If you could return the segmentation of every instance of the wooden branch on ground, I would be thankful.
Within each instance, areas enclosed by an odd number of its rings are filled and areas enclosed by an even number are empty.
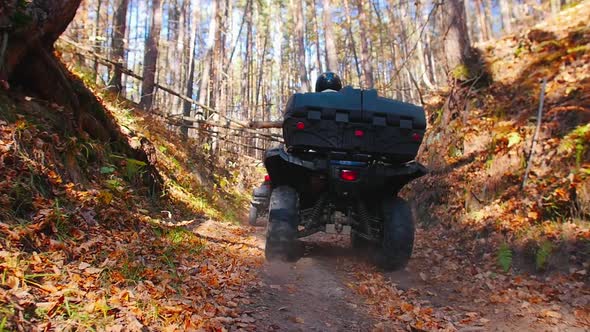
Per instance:
[[[537,123],[533,137],[531,143],[529,154],[527,160],[527,165],[521,187],[521,189],[525,187],[526,183],[530,170],[532,162],[532,158],[534,154],[534,150],[541,124],[542,118],[544,101],[547,79],[543,78],[542,86],[541,89],[540,100],[537,117]]]

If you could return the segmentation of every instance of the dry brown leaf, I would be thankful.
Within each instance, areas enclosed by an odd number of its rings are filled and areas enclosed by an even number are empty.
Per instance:
[[[540,313],[541,317],[548,317],[560,319],[562,316],[562,314],[558,312],[550,310],[545,310]]]
[[[300,324],[304,324],[305,322],[305,320],[304,319],[300,317],[294,317],[296,316],[292,317],[292,321],[295,323]]]

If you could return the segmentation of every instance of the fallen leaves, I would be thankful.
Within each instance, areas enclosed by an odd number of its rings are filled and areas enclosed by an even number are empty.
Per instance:
[[[432,118],[418,159],[433,171],[428,175],[416,180],[402,190],[402,194],[424,207],[417,210],[418,217],[434,224],[443,224],[454,237],[460,237],[473,252],[492,254],[499,252],[504,253],[497,261],[497,267],[509,273],[516,262],[536,270],[566,269],[571,264],[580,267],[589,257],[586,243],[590,238],[588,181],[590,173],[586,172],[590,148],[590,108],[587,100],[590,95],[590,55],[587,51],[583,16],[588,14],[588,8],[580,9],[571,18],[564,20],[565,14],[554,17],[540,30],[549,31],[555,38],[543,46],[533,42],[535,51],[521,53],[522,36],[513,36],[494,41],[483,53],[495,82],[462,99],[458,96],[465,92],[459,88],[428,97],[427,109],[440,119]],[[542,124],[530,167],[531,175],[525,187],[521,188],[535,126],[535,111],[539,105],[540,76],[549,76]],[[421,276],[422,281],[430,283],[440,274],[428,272],[428,279]],[[458,98],[467,108],[447,106]],[[445,116],[458,117],[441,122],[441,109]],[[554,250],[544,250],[544,242],[549,242]],[[521,257],[528,255],[536,258],[531,260]],[[514,263],[507,253],[514,253]],[[565,53],[577,55],[569,58]],[[546,45],[560,45],[555,48]]]
[[[353,280],[347,285],[363,298],[374,318],[383,321],[375,325],[375,329],[380,331],[397,330],[445,330],[450,331],[493,330],[506,330],[511,328],[510,323],[526,322],[532,329],[543,330],[552,326],[567,327],[588,327],[588,305],[590,301],[590,290],[585,282],[576,281],[585,278],[584,269],[575,268],[567,273],[555,273],[541,277],[527,274],[509,275],[498,274],[494,255],[474,256],[468,242],[464,242],[442,226],[432,226],[425,230],[418,227],[413,258],[406,270],[384,275],[363,264],[354,267]],[[458,269],[450,268],[451,263],[461,265]]]
[[[306,323],[305,322],[305,320],[303,318],[295,316],[291,316],[290,319],[293,323],[302,324]]]
[[[441,329],[445,326],[452,325],[450,317],[446,316],[440,312],[436,312],[432,307],[426,306],[420,303],[416,289],[412,289],[404,292],[396,287],[396,285],[385,279],[381,273],[375,272],[358,272],[353,275],[357,282],[348,284],[355,292],[365,298],[376,318],[409,326],[418,330],[436,330]],[[361,269],[372,270],[367,266],[362,266]],[[376,325],[377,330],[384,327],[381,325]]]
[[[558,312],[551,310],[543,310],[539,315],[540,317],[551,318],[561,319],[563,315]]]
[[[574,315],[578,321],[587,326],[590,326],[590,310],[587,306],[586,308],[579,309],[575,309],[574,311]]]

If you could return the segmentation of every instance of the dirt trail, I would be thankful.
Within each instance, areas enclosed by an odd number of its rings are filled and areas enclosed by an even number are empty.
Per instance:
[[[542,276],[519,274],[505,275],[498,272],[488,254],[478,258],[469,254],[471,248],[460,248],[455,241],[444,236],[440,229],[433,228],[428,230],[418,229],[416,245],[413,258],[407,268],[401,271],[383,273],[375,270],[367,261],[367,253],[359,253],[349,248],[348,240],[322,234],[305,239],[306,253],[297,263],[265,263],[261,272],[262,286],[250,289],[251,303],[245,310],[256,320],[256,329],[262,331],[397,331],[401,330],[422,331],[446,330],[453,331],[590,331],[590,288],[583,270],[574,271],[570,274],[557,274]],[[259,228],[261,244],[264,229]]]
[[[343,241],[324,235],[316,236],[304,240],[306,251],[303,257],[295,263],[284,263],[278,262],[266,263],[262,272],[263,283],[264,287],[250,290],[255,303],[249,309],[252,315],[257,321],[257,328],[261,330],[316,331],[366,331],[371,329],[373,321],[368,312],[363,306],[362,300],[347,286],[348,278],[347,274],[351,268],[346,256],[338,257],[336,253],[346,254],[347,250],[343,245]],[[327,239],[331,241],[330,247],[325,248]]]

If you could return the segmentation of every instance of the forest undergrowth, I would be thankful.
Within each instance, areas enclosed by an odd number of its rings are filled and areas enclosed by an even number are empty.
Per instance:
[[[163,121],[106,92],[104,88],[91,84],[92,78],[79,68],[70,68],[95,94],[116,120],[129,145],[146,150],[150,164],[119,153],[115,143],[105,144],[67,126],[67,120],[71,115],[59,105],[46,102],[17,91],[0,92],[0,172],[5,175],[0,182],[0,331],[63,330],[140,330],[148,326],[155,330],[180,330],[221,327],[223,322],[231,317],[235,324],[247,327],[251,319],[245,316],[242,321],[236,310],[245,289],[256,277],[250,271],[262,262],[260,252],[249,232],[237,225],[244,213],[250,187],[257,178],[252,162],[229,157],[211,158],[202,147],[171,132]]]
[[[355,277],[349,287],[365,299],[373,315],[379,322],[373,327],[380,331],[397,330],[429,331],[484,330],[509,331],[586,330],[590,324],[590,295],[588,291],[590,251],[590,30],[587,24],[590,8],[584,2],[531,29],[478,46],[491,77],[479,77],[464,84],[429,95],[425,102],[430,125],[418,158],[431,172],[405,187],[401,193],[413,203],[413,210],[419,225],[413,257],[406,270],[389,275],[365,267],[349,272]],[[541,127],[531,160],[530,173],[524,187],[523,181],[535,129],[543,79],[547,80]]]
[[[432,170],[430,174],[407,187],[406,192],[418,205],[416,212],[425,225],[442,225],[466,241],[465,245],[474,249],[482,247],[497,251],[499,262],[507,272],[511,268],[541,271],[559,269],[565,270],[588,263],[590,256],[590,32],[586,22],[590,14],[590,7],[583,4],[563,11],[557,16],[526,31],[478,46],[493,82],[486,86],[475,79],[463,85],[429,97],[427,104],[430,128],[418,158]],[[535,129],[543,79],[547,80],[540,131],[530,160],[531,144]],[[531,163],[530,173],[523,187],[524,173],[529,159]]]

